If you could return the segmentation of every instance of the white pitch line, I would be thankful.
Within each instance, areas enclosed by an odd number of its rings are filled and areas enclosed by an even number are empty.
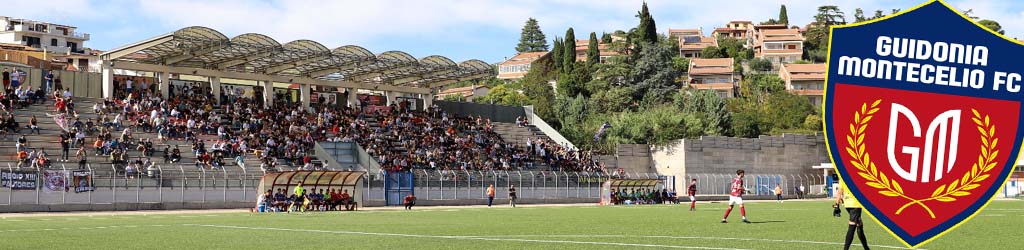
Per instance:
[[[556,238],[560,237],[571,238],[656,238],[679,239],[693,239],[716,240],[758,241],[773,242],[784,243],[799,243],[810,244],[833,245],[844,245],[844,243],[795,240],[764,239],[756,238],[744,238],[722,237],[711,237],[689,236],[655,236],[611,235],[501,235],[500,237],[523,237],[527,238],[534,237],[549,237]],[[897,249],[911,249],[909,248],[896,246],[872,245],[874,247]],[[463,236],[466,237],[497,237],[499,236]],[[922,248],[916,248],[919,250],[927,250]]]
[[[666,245],[642,244],[607,242],[574,241],[552,240],[511,239],[464,236],[425,235],[388,233],[361,232],[353,231],[335,231],[302,229],[274,228],[266,227],[251,227],[220,225],[198,224],[182,224],[186,226],[193,226],[217,228],[260,230],[288,231],[295,232],[313,232],[318,233],[341,234],[367,235],[424,238],[452,239],[469,240],[494,241],[528,242],[543,243],[579,244],[592,245],[606,245],[615,246],[638,247],[667,248],[690,249],[727,250],[742,250],[744,249],[705,247]]]
[[[31,229],[18,229],[4,230],[0,230],[0,232],[29,232],[52,231],[57,231],[80,230],[84,230],[107,229],[126,228],[149,227],[162,227],[168,225],[124,225],[120,226],[106,226],[90,227],[70,228],[64,227],[66,228],[53,228]]]

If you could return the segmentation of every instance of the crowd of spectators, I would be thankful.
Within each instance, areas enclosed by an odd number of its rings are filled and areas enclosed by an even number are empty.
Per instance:
[[[666,204],[670,203],[674,204],[678,204],[679,202],[675,192],[667,189],[657,190],[658,189],[643,188],[639,189],[633,188],[629,189],[623,188],[621,189],[612,189],[610,194],[613,204],[618,205],[627,204],[625,205],[640,204]]]
[[[117,90],[123,98],[107,98],[91,107],[98,119],[79,119],[70,97],[65,99],[65,93],[55,92],[53,97],[58,106],[54,118],[64,130],[61,141],[70,147],[81,146],[91,137],[93,156],[108,158],[120,170],[127,172],[142,172],[156,164],[149,158],[161,153],[166,164],[182,162],[182,150],[190,150],[196,157],[192,163],[198,168],[218,169],[230,164],[244,166],[246,157],[256,157],[265,171],[285,170],[281,163],[299,169],[318,169],[311,156],[316,141],[356,142],[374,156],[386,171],[407,171],[413,169],[459,170],[498,170],[539,169],[542,165],[551,170],[578,171],[600,171],[602,167],[593,161],[589,152],[570,150],[547,139],[529,139],[524,146],[505,141],[495,132],[490,119],[452,115],[435,106],[413,111],[408,102],[386,108],[368,108],[364,105],[350,107],[314,104],[311,109],[303,109],[300,104],[278,99],[268,108],[264,108],[262,99],[236,97],[233,102],[215,107],[209,89],[198,86],[188,86],[172,89],[171,97],[165,98],[156,94],[154,88],[139,86],[138,88]],[[155,146],[168,141],[181,141],[192,147],[165,145],[160,149]],[[79,150],[75,155],[83,166],[90,155]],[[156,139],[137,138],[137,132],[156,133]],[[8,114],[4,114],[0,124],[6,126]]]

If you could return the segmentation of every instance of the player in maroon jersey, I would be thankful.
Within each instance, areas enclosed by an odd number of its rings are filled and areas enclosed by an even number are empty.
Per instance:
[[[688,187],[688,195],[691,201],[690,211],[695,211],[695,203],[696,201],[695,197],[697,190],[697,179],[692,179],[690,184]]]
[[[743,203],[742,194],[745,192],[743,183],[744,171],[742,170],[736,170],[737,177],[733,179],[731,186],[731,191],[729,201],[729,207],[726,211],[721,223],[727,223],[727,219],[734,206],[734,205],[738,204],[740,207],[743,223],[751,223],[747,220]]]

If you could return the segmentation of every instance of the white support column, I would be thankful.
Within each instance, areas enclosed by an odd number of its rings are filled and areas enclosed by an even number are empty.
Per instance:
[[[310,84],[306,83],[302,83],[301,85],[300,83],[300,100],[304,109],[308,110],[310,106],[311,100],[310,101],[311,93],[311,88]]]
[[[354,88],[348,88],[348,94],[346,98],[347,99],[347,103],[350,108],[354,108],[359,106],[358,99],[357,95],[358,89]]]
[[[430,94],[420,94],[421,98],[423,101],[423,107],[421,107],[421,110],[425,110],[424,111],[431,107],[433,103],[434,95]]]
[[[221,81],[220,77],[209,77],[210,84],[211,88],[211,92],[213,96],[215,105],[220,105],[221,103]]]
[[[158,78],[158,87],[160,95],[164,98],[169,98],[170,90],[170,73],[168,72],[159,72],[161,73],[156,73]]]
[[[393,91],[386,91],[385,93],[387,100],[386,105],[390,106],[391,105],[397,105],[397,101],[396,101],[398,93]]]
[[[262,81],[263,85],[264,97],[265,103],[265,107],[271,107],[273,104],[274,100],[273,83],[269,81]]]
[[[101,61],[102,93],[102,98],[113,98],[114,91],[114,87],[113,79],[114,81],[113,72],[113,68],[110,61]]]

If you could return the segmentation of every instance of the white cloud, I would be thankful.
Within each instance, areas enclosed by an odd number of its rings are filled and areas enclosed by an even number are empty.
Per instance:
[[[97,1],[91,0],[42,0],[38,1],[13,1],[4,4],[7,15],[89,27],[80,31],[94,33],[91,43],[117,46],[192,25],[207,26],[223,32],[229,37],[250,32],[267,34],[283,43],[299,39],[311,39],[322,43],[329,48],[352,44],[364,46],[377,53],[394,49],[419,51],[418,58],[430,54],[454,55],[463,59],[478,58],[493,60],[512,54],[520,29],[527,18],[536,17],[549,40],[563,35],[568,27],[574,27],[577,39],[586,39],[588,33],[630,29],[637,24],[636,14],[642,4],[641,0],[418,0],[390,0],[368,1],[344,0],[178,0],[174,1],[130,0]],[[809,24],[820,5],[837,5],[852,19],[855,8],[862,8],[867,16],[880,9],[888,14],[892,8],[906,9],[921,3],[921,0],[899,1],[873,0],[785,0],[731,1],[727,4],[714,1],[649,0],[648,4],[657,23],[659,33],[671,28],[703,28],[707,34],[731,20],[746,20],[758,22],[777,17],[779,5],[786,4],[791,25]],[[963,9],[973,8],[978,16],[999,21],[1011,37],[1024,37],[1024,10],[1017,1],[980,0],[956,0],[953,5]],[[500,48],[494,51],[481,48]]]
[[[57,23],[66,22],[72,19],[81,18],[93,18],[98,16],[99,14],[87,0],[67,0],[37,1],[16,1],[7,1],[2,4],[4,11],[1,15],[20,18]],[[74,25],[69,23],[67,25]]]

